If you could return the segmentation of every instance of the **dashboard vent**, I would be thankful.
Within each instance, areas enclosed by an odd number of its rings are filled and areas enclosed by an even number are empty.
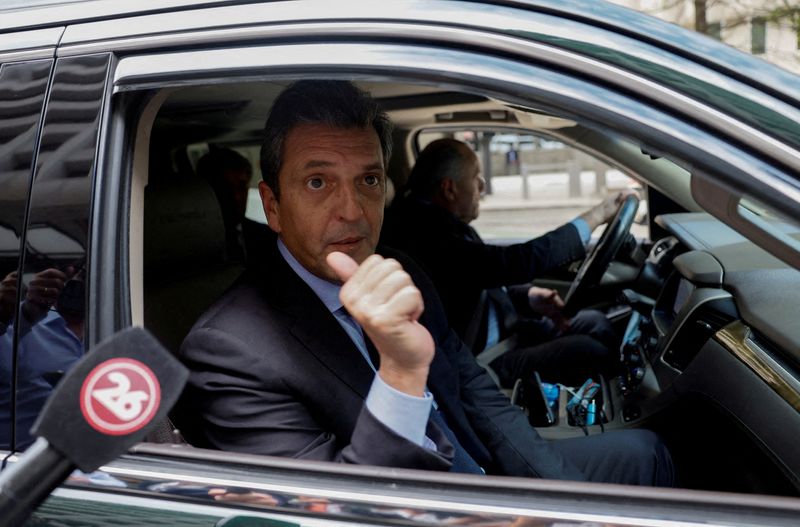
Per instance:
[[[730,298],[710,300],[702,304],[690,314],[682,324],[664,354],[664,361],[676,369],[682,371],[688,366],[709,338],[720,329],[738,318],[735,306]]]

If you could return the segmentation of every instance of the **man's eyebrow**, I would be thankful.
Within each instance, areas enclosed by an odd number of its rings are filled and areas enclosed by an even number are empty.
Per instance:
[[[310,160],[304,165],[304,169],[308,169],[325,168],[335,166],[335,163],[329,161],[321,160]],[[365,172],[379,171],[383,171],[384,167],[382,163],[378,162],[366,165],[361,170]]]
[[[363,167],[363,171],[367,172],[376,171],[384,171],[384,168],[383,163],[377,162],[372,164]]]
[[[329,161],[319,160],[312,160],[307,162],[304,168],[307,169],[320,168],[324,168],[329,167],[335,164]]]

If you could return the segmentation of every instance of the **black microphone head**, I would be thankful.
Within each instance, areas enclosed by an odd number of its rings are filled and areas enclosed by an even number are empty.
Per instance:
[[[166,416],[179,397],[188,376],[188,370],[149,333],[143,329],[131,327],[121,331],[94,347],[63,377],[51,395],[32,429],[33,434],[43,437],[82,470],[89,472],[119,456],[144,438],[149,429]]]

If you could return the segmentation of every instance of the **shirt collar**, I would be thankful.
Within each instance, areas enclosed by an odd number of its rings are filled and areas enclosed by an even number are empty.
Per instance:
[[[291,253],[279,237],[277,242],[279,251],[287,263],[294,271],[312,290],[320,299],[328,310],[333,313],[343,306],[339,298],[339,293],[342,285],[334,283],[321,278],[313,274],[304,267]]]

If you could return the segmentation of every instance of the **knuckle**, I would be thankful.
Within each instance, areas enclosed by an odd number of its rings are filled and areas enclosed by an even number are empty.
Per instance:
[[[365,263],[369,262],[370,263],[380,263],[384,260],[383,257],[376,253],[374,253],[368,257],[364,262]]]
[[[386,265],[392,268],[401,269],[402,269],[402,267],[400,263],[396,260],[392,258],[387,258],[383,261],[385,261]]]

